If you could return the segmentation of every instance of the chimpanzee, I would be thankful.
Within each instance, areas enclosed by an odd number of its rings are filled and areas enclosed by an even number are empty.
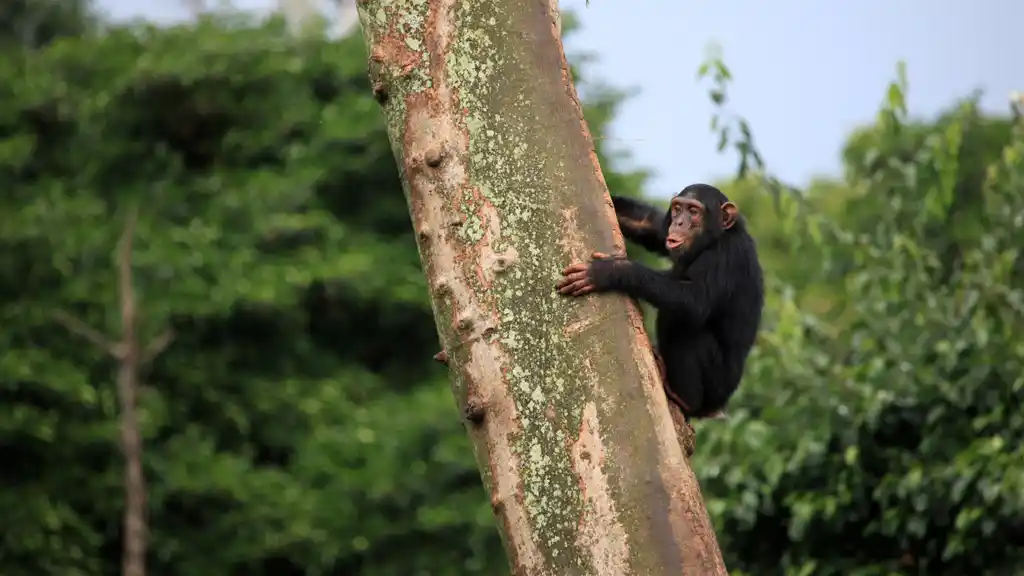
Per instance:
[[[764,301],[763,273],[754,243],[737,208],[718,188],[705,184],[692,184],[674,197],[666,214],[652,206],[624,197],[612,197],[619,225],[625,237],[654,252],[670,257],[672,269],[660,272],[625,258],[594,253],[589,264],[577,263],[566,267],[556,287],[562,295],[579,297],[592,292],[618,292],[648,302],[657,309],[655,354],[668,398],[680,407],[687,419],[719,416],[740,383],[746,359],[758,333]]]

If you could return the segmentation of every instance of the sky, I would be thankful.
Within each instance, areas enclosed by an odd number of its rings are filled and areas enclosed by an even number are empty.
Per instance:
[[[1011,0],[901,0],[589,0],[561,0],[562,9],[575,11],[583,28],[568,40],[568,51],[585,50],[598,56],[590,74],[619,87],[639,90],[637,95],[624,104],[608,136],[616,146],[631,150],[634,164],[654,172],[646,192],[659,196],[669,195],[690,183],[712,181],[729,175],[736,167],[735,155],[717,153],[715,136],[708,130],[712,109],[705,86],[695,76],[710,43],[718,44],[734,78],[730,88],[730,111],[748,119],[771,172],[789,182],[800,186],[816,175],[840,175],[839,150],[851,129],[873,120],[900,60],[906,61],[909,81],[908,107],[913,115],[929,117],[976,89],[984,89],[983,108],[1005,112],[1011,91],[1024,89],[1024,67],[1018,39],[1024,17],[1024,3]],[[99,0],[99,5],[115,17],[145,16],[158,19],[181,18],[188,14],[180,1]],[[265,9],[275,3],[270,0],[235,0],[236,7]]]

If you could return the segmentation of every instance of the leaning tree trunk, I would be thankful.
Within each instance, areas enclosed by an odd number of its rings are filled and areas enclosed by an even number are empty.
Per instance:
[[[679,444],[638,309],[625,297],[608,295],[572,300],[558,296],[553,288],[562,267],[595,251],[623,251],[623,243],[560,43],[557,4],[534,0],[359,0],[359,16],[368,45],[374,93],[382,107],[408,199],[441,339],[450,359],[454,387],[515,575],[723,575],[727,573],[695,477]]]

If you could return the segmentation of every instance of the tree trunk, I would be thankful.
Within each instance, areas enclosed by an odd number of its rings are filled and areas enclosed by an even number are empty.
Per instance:
[[[383,110],[408,199],[440,337],[449,355],[453,384],[515,575],[726,575],[725,567],[695,477],[682,451],[636,305],[620,295],[601,295],[572,300],[557,295],[553,287],[564,265],[587,258],[592,251],[621,252],[624,246],[560,43],[556,0],[359,0],[359,16],[368,44],[374,93]]]

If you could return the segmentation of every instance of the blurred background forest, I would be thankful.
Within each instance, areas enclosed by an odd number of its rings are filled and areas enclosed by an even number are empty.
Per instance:
[[[437,337],[392,153],[367,81],[364,47],[358,34],[326,34],[312,20],[303,28],[231,13],[174,26],[111,23],[75,0],[10,0],[0,11],[0,473],[0,576],[101,576],[119,573],[123,492],[113,359],[53,320],[54,310],[66,310],[110,335],[120,329],[114,251],[128,209],[140,207],[134,264],[146,340],[170,326],[177,337],[148,369],[140,399],[151,528],[150,574],[171,576],[286,575],[504,575],[507,565],[443,368],[432,362]],[[715,102],[723,152],[739,158],[738,177],[719,184],[745,210],[759,244],[770,287],[764,328],[727,422],[699,423],[695,465],[731,573],[755,575],[1024,574],[1024,340],[1013,335],[1024,323],[1024,131],[1019,102],[1009,102],[1003,114],[983,113],[970,93],[936,117],[920,118],[905,108],[907,84],[899,66],[874,122],[855,130],[842,149],[844,172],[797,189],[771,176],[743,118],[726,111],[730,70],[714,59],[701,70]],[[602,137],[626,94],[588,73],[588,54],[570,54],[610,189],[643,196],[648,174],[631,166],[624,147]]]

